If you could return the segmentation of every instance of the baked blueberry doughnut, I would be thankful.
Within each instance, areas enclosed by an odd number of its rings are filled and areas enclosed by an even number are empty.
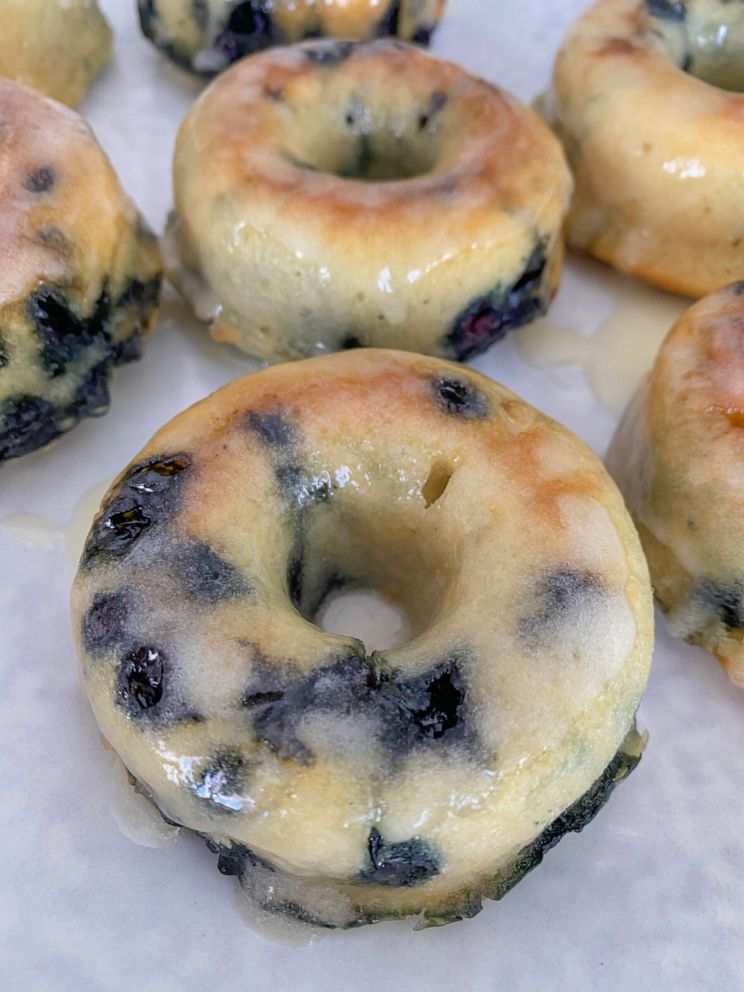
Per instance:
[[[0,274],[0,462],[37,449],[76,425],[82,417],[104,414],[109,402],[108,383],[112,367],[139,358],[142,340],[156,317],[162,268],[156,240],[125,195],[110,164],[87,124],[78,114],[25,87],[0,78],[0,256],[4,260]]]
[[[648,675],[652,637],[651,596],[645,560],[621,498],[598,459],[577,438],[497,384],[458,365],[408,353],[359,350],[281,365],[233,382],[164,426],[113,485],[89,534],[72,596],[84,681],[101,731],[166,818],[202,834],[219,857],[221,871],[239,876],[246,893],[264,908],[323,926],[352,926],[392,916],[420,914],[426,924],[475,915],[483,897],[501,898],[567,830],[580,830],[641,755],[633,718]],[[343,586],[374,587],[402,605],[411,623],[412,639],[402,647],[368,654],[360,640],[324,632],[311,623],[328,591]]]
[[[290,44],[308,38],[324,37],[360,41],[391,35],[426,46],[442,15],[446,0],[305,0],[301,3],[291,0],[166,0],[137,0],[142,31],[165,55],[182,68],[204,76],[214,75],[245,56],[275,45]]]
[[[742,485],[742,453],[744,418],[744,283],[737,283],[702,300],[681,317],[663,343],[649,377],[626,411],[608,453],[607,465],[621,487],[639,531],[650,569],[653,586],[672,633],[715,654],[733,681],[744,688],[744,489]]]
[[[90,84],[110,58],[113,44],[112,32],[96,0],[0,0],[0,75],[30,86],[64,103],[74,106],[82,100]]]
[[[569,243],[667,290],[700,297],[744,276],[744,201],[739,194],[744,148],[744,3],[721,0],[599,0],[575,22],[558,55],[554,75],[554,116],[576,178],[576,193],[568,221]]]
[[[363,44],[318,42],[271,50],[242,61],[214,81],[189,112],[178,137],[174,167],[176,213],[170,226],[166,264],[200,316],[211,321],[212,335],[267,361],[299,358],[356,346],[392,347],[464,360],[484,350],[505,333],[543,313],[556,287],[562,259],[562,223],[572,184],[559,143],[539,118],[509,95],[413,47],[385,40]]]

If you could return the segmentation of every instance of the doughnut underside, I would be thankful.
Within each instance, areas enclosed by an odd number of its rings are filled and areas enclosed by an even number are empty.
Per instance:
[[[3,169],[4,214],[0,224],[0,249],[6,262],[0,281],[0,461],[23,455],[50,442],[85,417],[105,413],[109,403],[108,383],[113,367],[139,358],[143,341],[154,320],[159,297],[161,268],[156,240],[123,193],[108,162],[89,129],[77,115],[23,87],[4,81],[0,81],[1,156]]]
[[[557,55],[553,79],[553,117],[575,175],[576,191],[566,226],[568,243],[669,291],[700,298],[744,276],[741,230],[744,225],[744,208],[738,193],[744,147],[744,9],[741,4],[710,0],[670,3],[655,0],[597,0],[574,24]]]
[[[289,44],[310,38],[328,37],[360,41],[391,35],[426,46],[442,15],[446,0],[390,0],[386,10],[368,0],[355,0],[350,4],[319,3],[298,5],[287,0],[245,0],[235,3],[228,0],[204,0],[197,4],[190,0],[138,0],[140,22],[144,35],[173,62],[187,71],[208,77],[220,72],[233,62],[269,47]]]
[[[53,98],[74,107],[82,100],[90,84],[110,58],[113,45],[112,31],[94,0],[0,0],[0,75],[34,88]]]
[[[744,286],[740,282],[701,301],[682,316],[663,343],[649,378],[626,411],[607,454],[607,466],[622,490],[638,528],[649,565],[656,597],[665,613],[670,632],[715,654],[735,684],[744,686],[744,565],[740,558],[741,474],[744,410]]]
[[[248,899],[268,910],[321,926],[347,927],[394,916],[419,915],[430,925],[474,915],[483,897],[500,897],[567,831],[581,829],[636,761],[642,748],[632,726],[650,661],[651,613],[646,566],[621,501],[596,459],[575,439],[497,385],[451,363],[393,352],[358,351],[277,368],[232,383],[164,428],[112,488],[88,538],[73,596],[84,681],[102,732],[164,817],[207,838],[223,873],[238,876]],[[413,639],[401,648],[369,654],[355,638],[325,633],[311,623],[321,601],[333,588],[371,585],[406,607]]]

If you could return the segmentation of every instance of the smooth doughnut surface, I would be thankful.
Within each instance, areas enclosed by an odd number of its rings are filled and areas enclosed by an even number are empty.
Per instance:
[[[211,321],[213,336],[270,362],[360,346],[392,347],[464,360],[484,350],[505,333],[543,313],[556,287],[562,258],[561,227],[572,184],[559,143],[537,116],[510,96],[456,67],[396,41],[362,44],[319,42],[266,52],[243,61],[216,79],[191,109],[179,132],[174,165],[176,215],[171,224],[166,264],[200,316]]]
[[[0,0],[0,75],[30,86],[72,107],[79,103],[85,95],[90,84],[110,58],[113,45],[113,34],[96,0]]]
[[[744,284],[739,282],[696,304],[676,323],[662,345],[649,378],[626,411],[608,454],[607,465],[622,489],[636,523],[650,567],[653,587],[673,633],[714,653],[735,683],[744,688],[744,430]]]
[[[241,58],[270,46],[289,44],[308,38],[324,37],[360,41],[391,35],[426,46],[444,11],[445,0],[305,0],[299,4],[294,0],[166,0],[137,0],[142,31],[165,55],[182,68],[204,76],[216,74]]]
[[[719,0],[690,0],[686,3],[661,0],[599,0],[574,24],[557,57],[554,73],[554,116],[576,178],[576,192],[568,221],[568,243],[667,290],[693,296],[702,296],[744,276],[744,199],[739,195],[744,158],[744,49],[744,4]]]
[[[100,729],[165,817],[202,834],[255,902],[273,912],[325,926],[351,926],[397,915],[422,914],[427,923],[447,922],[477,913],[483,897],[501,898],[566,831],[581,829],[638,759],[642,744],[632,727],[648,672],[652,637],[651,596],[645,560],[621,498],[598,459],[578,439],[497,384],[454,363],[399,352],[358,351],[279,366],[233,382],[164,426],[113,485],[88,537],[72,599],[84,680]],[[409,644],[368,655],[361,641],[324,632],[310,622],[328,591],[342,586],[374,587],[402,605],[412,624]]]
[[[162,268],[156,240],[125,195],[110,164],[87,124],[78,114],[25,87],[0,79],[0,374],[0,462],[37,449],[76,425],[82,417],[104,413],[109,403],[108,383],[112,367],[139,358],[143,339],[156,317]]]

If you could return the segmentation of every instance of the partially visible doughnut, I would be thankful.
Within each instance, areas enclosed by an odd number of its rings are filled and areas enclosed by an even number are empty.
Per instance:
[[[426,46],[443,13],[446,0],[305,0],[299,4],[294,0],[179,0],[137,0],[142,31],[165,55],[182,68],[204,76],[216,74],[240,58],[271,46],[292,43],[308,38],[326,37],[360,41],[391,35]]]
[[[0,0],[0,75],[30,86],[68,105],[75,106],[83,99],[90,84],[110,58],[113,44],[112,32],[96,0]]]
[[[391,347],[459,359],[472,358],[513,329],[543,314],[556,288],[563,256],[562,224],[571,189],[571,179],[559,143],[537,115],[503,91],[413,47],[387,40],[368,43],[312,42],[250,56],[217,78],[193,106],[179,131],[174,164],[176,214],[170,223],[166,264],[199,315],[210,320],[213,336],[268,361],[299,358],[356,346]]]
[[[576,192],[567,225],[568,243],[665,289],[698,298],[744,276],[744,197],[740,196],[744,150],[744,3],[716,0],[597,0],[575,23],[558,53],[554,73],[554,116],[576,178]]]
[[[744,283],[737,283],[697,303],[676,323],[662,345],[648,379],[627,409],[607,455],[607,466],[621,488],[636,523],[650,567],[653,587],[673,633],[714,653],[735,683],[744,688],[744,395]]]
[[[652,645],[652,601],[646,564],[622,499],[598,459],[577,438],[502,387],[461,366],[410,353],[359,350],[275,367],[231,383],[164,426],[111,487],[88,537],[72,597],[85,687],[102,732],[164,816],[201,834],[252,898],[272,912],[324,926],[353,926],[395,916],[422,914],[424,924],[448,922],[477,913],[483,897],[500,898],[568,831],[582,829],[637,761],[643,745],[633,728],[635,712],[647,679]],[[329,589],[372,585],[402,605],[411,620],[412,640],[399,648],[371,653],[355,638],[325,633],[311,622]]]
[[[102,414],[108,407],[111,368],[139,357],[143,341],[157,314],[161,275],[160,257],[156,239],[125,195],[110,164],[88,125],[77,113],[25,87],[0,79],[0,370],[0,462],[37,449],[76,425],[82,417]]]

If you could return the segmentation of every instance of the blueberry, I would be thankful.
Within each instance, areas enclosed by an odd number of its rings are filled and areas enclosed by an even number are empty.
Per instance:
[[[237,812],[243,807],[243,800],[240,795],[246,772],[246,763],[240,754],[231,750],[223,750],[214,755],[207,766],[194,782],[194,790],[198,798],[206,801],[213,812]]]
[[[49,191],[54,186],[55,180],[55,171],[50,167],[42,167],[27,176],[24,184],[26,189],[30,192],[37,194]]]
[[[446,340],[456,359],[462,361],[469,359],[487,350],[491,345],[505,336],[507,332],[533,320],[545,311],[546,303],[543,278],[547,262],[544,245],[539,244],[526,261],[522,275],[512,286],[504,291],[500,288],[470,304],[456,319]]]
[[[347,334],[340,342],[340,350],[349,350],[358,348],[363,346],[361,339],[353,334]]]
[[[686,7],[686,3],[681,0],[674,2],[674,0],[645,0],[647,10],[653,16],[661,19],[677,21],[684,21],[687,13]]]
[[[9,397],[0,403],[0,461],[17,457],[30,452],[52,441],[63,432],[59,424],[61,417],[60,411],[50,402],[38,396],[18,395]]]
[[[83,553],[83,562],[86,566],[99,555],[118,557],[128,552],[138,539],[165,516],[169,514],[177,507],[183,475],[190,466],[190,460],[187,455],[180,454],[172,456],[155,458],[131,468],[114,495],[105,506],[94,524]]]
[[[303,50],[307,59],[317,64],[331,67],[339,64],[345,61],[350,57],[354,50],[355,46],[354,42],[345,42],[325,42],[315,45],[306,45]]]
[[[227,562],[205,544],[194,542],[175,549],[174,555],[174,568],[188,594],[195,599],[213,604],[248,594],[249,587],[239,570]]]
[[[396,36],[398,33],[401,8],[401,0],[391,0],[387,10],[377,25],[374,34],[379,37],[390,36]]]
[[[386,725],[384,738],[391,752],[401,754],[421,746],[428,746],[435,742],[439,744],[465,742],[472,732],[465,681],[461,671],[461,658],[457,656],[415,678],[406,680],[399,677],[384,685],[380,702]]]
[[[95,365],[86,372],[76,390],[68,412],[75,416],[78,420],[85,416],[101,416],[107,411],[110,405],[109,381],[110,375],[110,362],[106,360]]]
[[[118,679],[118,698],[131,715],[136,715],[141,712],[152,709],[161,701],[164,689],[165,669],[166,658],[159,649],[143,646],[134,650],[126,656],[121,666]]]
[[[272,5],[271,0],[248,0],[234,5],[223,29],[214,41],[214,47],[230,63],[270,45],[274,40],[274,30],[270,12]]]
[[[123,641],[131,607],[131,596],[128,590],[120,590],[96,595],[92,605],[85,615],[82,622],[82,639],[85,650],[91,653],[97,653]]]
[[[372,864],[362,872],[360,878],[362,882],[398,887],[409,887],[422,884],[441,872],[441,860],[428,843],[418,837],[401,843],[386,844],[378,828],[372,828],[369,835],[368,844],[369,859]]]
[[[281,411],[259,412],[251,411],[247,417],[248,426],[254,431],[265,445],[270,448],[284,448],[292,446],[297,440],[297,433],[294,426],[287,421]]]
[[[744,601],[740,584],[736,582],[724,583],[709,579],[703,579],[698,584],[698,590],[704,601],[713,608],[717,616],[726,627],[736,630],[744,628]]]
[[[106,351],[110,342],[108,323],[111,311],[110,299],[106,287],[103,288],[92,313],[87,317],[81,317],[72,309],[63,293],[58,288],[43,286],[28,300],[27,311],[41,341],[41,364],[54,377],[63,374],[71,361],[77,358],[83,348],[101,341]]]
[[[473,387],[466,382],[446,377],[439,377],[433,380],[432,386],[436,402],[441,409],[448,414],[460,416],[469,419],[482,419],[488,416],[490,409],[487,399]]]
[[[414,33],[411,39],[413,43],[421,46],[426,47],[430,44],[433,28],[427,27],[418,27]]]

